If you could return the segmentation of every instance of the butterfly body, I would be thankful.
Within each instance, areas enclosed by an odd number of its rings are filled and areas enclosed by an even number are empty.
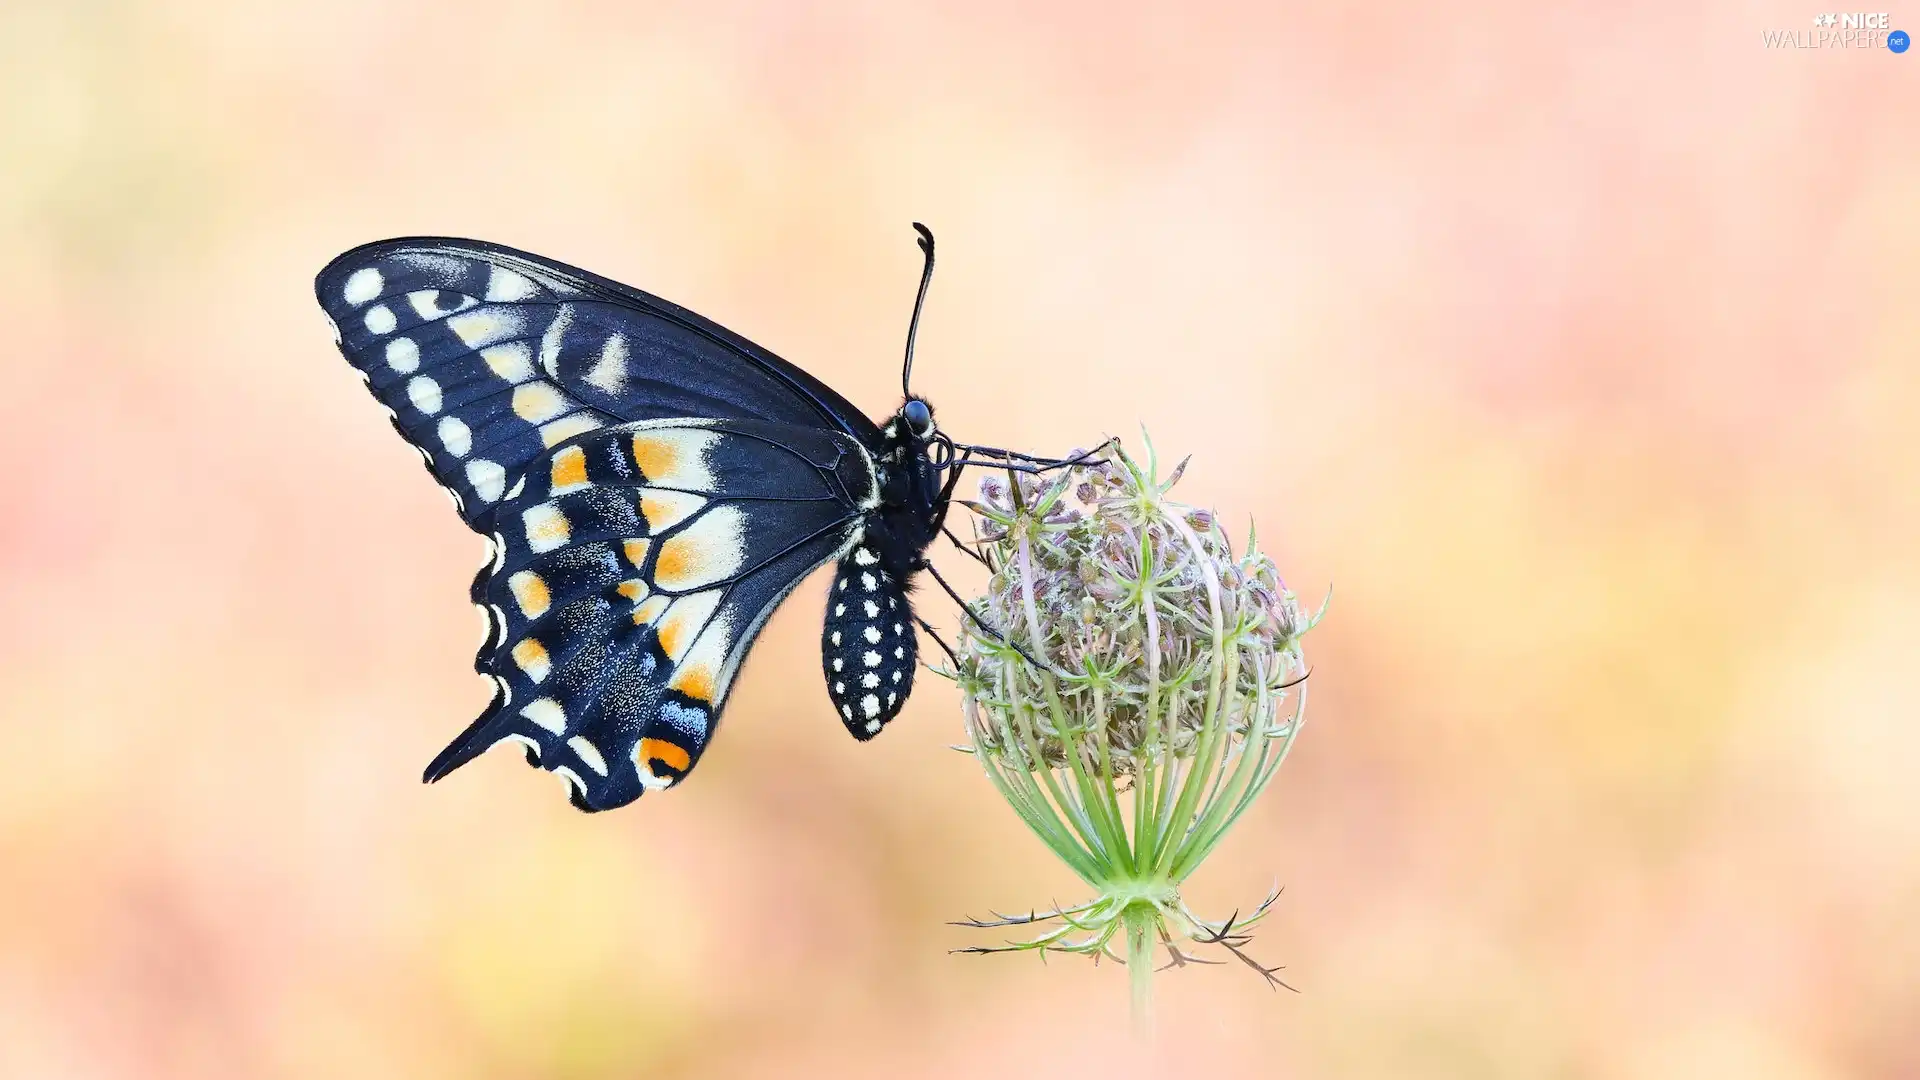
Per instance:
[[[503,741],[524,748],[528,761],[562,777],[577,808],[606,810],[685,778],[707,746],[739,667],[766,619],[814,568],[836,561],[822,645],[829,695],[849,732],[869,739],[899,712],[911,689],[918,644],[908,590],[944,520],[951,486],[928,405],[912,397],[881,427],[805,371],[691,312],[640,291],[521,251],[470,241],[420,237],[370,244],[342,255],[318,275],[316,291],[345,355],[453,500],[463,520],[492,544],[470,592],[488,623],[474,666],[496,684],[490,706],[427,767],[433,781]]]

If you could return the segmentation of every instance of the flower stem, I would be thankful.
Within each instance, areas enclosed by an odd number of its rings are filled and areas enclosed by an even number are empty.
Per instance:
[[[1127,967],[1131,990],[1131,1015],[1136,1035],[1144,1040],[1152,1037],[1151,992],[1153,965],[1154,933],[1159,920],[1152,903],[1137,901],[1127,907],[1124,914],[1128,937]]]

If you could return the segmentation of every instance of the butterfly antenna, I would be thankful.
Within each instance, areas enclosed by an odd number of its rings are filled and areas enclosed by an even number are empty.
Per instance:
[[[924,305],[935,263],[935,243],[933,235],[927,227],[917,221],[911,225],[918,235],[918,244],[924,255],[924,264],[907,338],[903,368],[903,395],[910,396],[910,379],[918,323]]]

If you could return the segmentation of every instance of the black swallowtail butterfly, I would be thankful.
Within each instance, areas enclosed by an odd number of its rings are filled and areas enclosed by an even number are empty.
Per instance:
[[[339,256],[318,275],[315,289],[342,351],[493,554],[470,588],[489,625],[474,664],[497,685],[491,705],[425,769],[430,783],[505,740],[524,746],[528,762],[564,777],[576,808],[605,811],[685,778],[705,749],[744,656],[771,612],[815,567],[837,559],[823,636],[823,663],[833,705],[854,737],[869,740],[897,715],[912,689],[918,648],[909,589],[941,527],[963,465],[1042,460],[954,442],[936,427],[929,404],[908,392],[913,336],[933,266],[932,235],[918,225],[925,262],[907,345],[902,407],[880,426],[807,372],[687,309],[591,273],[498,245],[457,239],[404,238],[368,244]]]

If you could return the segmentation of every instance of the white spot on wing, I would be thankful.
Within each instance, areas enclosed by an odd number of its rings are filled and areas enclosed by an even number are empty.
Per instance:
[[[611,395],[618,395],[624,391],[627,381],[627,343],[622,335],[615,333],[608,337],[597,360],[584,376],[585,382]]]
[[[674,602],[659,622],[657,632],[664,645],[672,645],[665,650],[674,663],[680,663],[687,655],[698,632],[713,613],[720,600],[721,591],[717,589],[682,597]]]
[[[548,326],[542,337],[539,358],[540,365],[550,377],[558,378],[558,361],[565,334],[574,316],[573,305],[561,305],[555,317]]]
[[[480,356],[496,376],[507,382],[518,384],[534,377],[531,346],[524,342],[511,342],[480,349]]]
[[[663,542],[656,566],[656,584],[670,591],[683,592],[702,588],[732,576],[747,559],[743,539],[744,513],[737,506],[722,504],[714,507]]]
[[[594,744],[583,736],[574,736],[568,740],[567,744],[592,771],[603,777],[608,776],[608,767],[602,754]]]
[[[368,309],[364,317],[364,322],[368,331],[377,335],[384,335],[392,332],[397,327],[397,320],[392,311],[384,305],[376,305]]]
[[[490,302],[503,302],[527,300],[537,295],[537,287],[533,280],[517,272],[494,265],[490,270],[485,299]]]
[[[441,389],[435,380],[427,376],[418,376],[409,381],[407,388],[408,397],[414,406],[422,412],[430,415],[438,412],[442,405]]]
[[[504,489],[506,474],[502,466],[487,459],[476,459],[466,464],[465,473],[476,494],[485,502],[497,502]]]
[[[877,644],[881,641],[882,635],[880,631],[877,627],[869,626],[863,630],[863,635],[869,644]]]
[[[512,397],[512,408],[517,415],[528,422],[537,424],[552,419],[566,410],[568,402],[554,387],[544,382],[530,382],[516,387]]]
[[[858,549],[854,553],[854,560],[858,565],[865,566],[874,565],[878,560],[876,555],[869,549],[863,547]]]
[[[869,718],[876,717],[880,710],[880,701],[876,694],[868,694],[863,697],[860,703],[863,714]]]
[[[570,538],[570,523],[564,514],[552,503],[540,503],[523,511],[523,523],[529,549],[536,553],[543,553],[564,546]]]
[[[520,710],[520,715],[556,735],[563,734],[566,729],[567,718],[561,706],[551,698],[541,698],[530,702]]]
[[[447,319],[447,325],[469,348],[482,349],[519,335],[525,331],[525,317],[513,308],[488,307],[462,313]]]
[[[389,367],[396,372],[402,374],[411,373],[419,367],[419,351],[415,341],[406,337],[398,337],[388,342],[385,348],[385,358]]]
[[[343,290],[343,298],[348,304],[357,306],[371,301],[380,295],[384,282],[382,275],[376,268],[364,267],[354,272],[346,281]]]
[[[448,312],[462,310],[472,305],[471,297],[457,296],[453,307],[444,309],[439,306],[440,291],[433,289],[415,291],[408,294],[408,300],[416,314],[424,320],[433,320]]]
[[[464,457],[471,449],[471,431],[463,421],[456,417],[450,416],[441,419],[437,427],[438,436],[449,453],[457,457]]]
[[[550,448],[576,435],[598,428],[602,425],[593,413],[582,410],[542,425],[541,434],[544,445]]]

